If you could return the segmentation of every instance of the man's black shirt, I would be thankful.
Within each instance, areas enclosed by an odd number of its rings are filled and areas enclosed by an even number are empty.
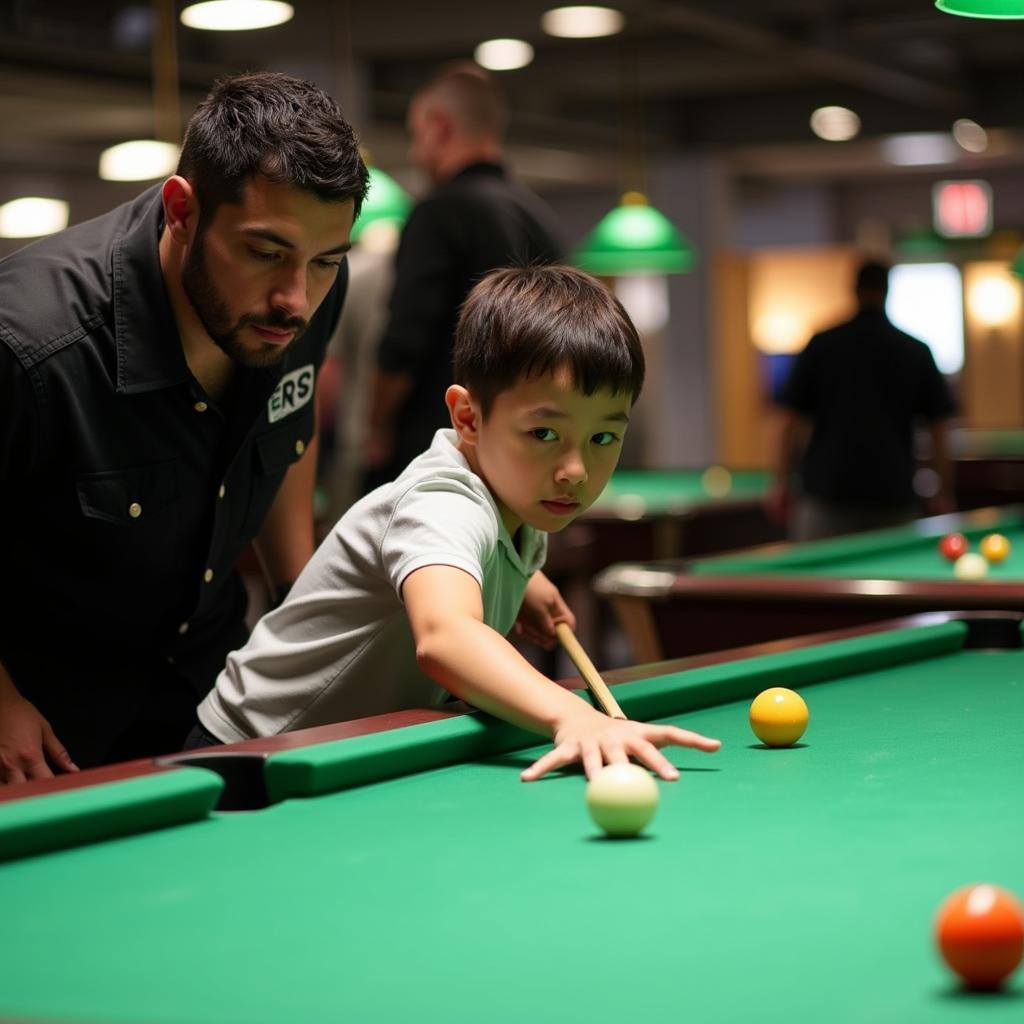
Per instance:
[[[229,401],[218,403],[205,393],[187,367],[160,269],[158,251],[162,212],[159,187],[101,217],[36,243],[0,262],[0,530],[0,569],[7,597],[0,632],[0,656],[21,694],[37,706],[81,766],[106,759],[110,745],[164,686],[185,688],[196,703],[212,685],[228,651],[244,641],[245,593],[234,567],[246,543],[255,536],[289,466],[298,459],[314,433],[314,380],[345,295],[345,268],[305,331],[273,369],[238,369]]]
[[[390,319],[377,355],[381,370],[413,377],[413,388],[398,412],[395,427],[396,454],[385,480],[401,471],[408,462],[429,447],[435,430],[449,422],[443,394],[452,382],[452,344],[459,307],[474,284],[488,272],[499,267],[555,263],[564,257],[550,211],[532,192],[507,177],[500,164],[478,163],[468,166],[417,205],[405,225],[396,257],[394,287],[390,303]]]
[[[946,419],[956,411],[953,399],[927,345],[894,327],[881,310],[865,307],[852,320],[814,336],[798,357],[779,398],[780,404],[812,420],[812,434],[801,464],[802,489],[809,495],[830,503],[878,506],[910,506],[914,503],[913,477],[915,466],[913,432],[914,422]]]

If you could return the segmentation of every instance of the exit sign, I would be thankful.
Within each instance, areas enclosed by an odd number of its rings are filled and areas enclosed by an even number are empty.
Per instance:
[[[946,238],[976,238],[988,236],[993,228],[991,185],[983,180],[961,180],[957,181],[942,181],[935,184],[932,191],[933,222],[936,233]]]

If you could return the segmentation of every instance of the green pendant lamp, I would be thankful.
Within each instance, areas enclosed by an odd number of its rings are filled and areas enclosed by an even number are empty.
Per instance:
[[[408,215],[412,204],[409,196],[393,178],[378,168],[370,166],[368,192],[351,234],[351,241],[357,242],[368,226],[377,222],[390,222],[397,228],[401,227]]]
[[[950,14],[966,17],[994,19],[1024,19],[1024,0],[936,0],[935,6],[940,10]]]
[[[1020,278],[1024,278],[1024,245],[1017,252],[1010,265],[1010,272],[1014,275]]]
[[[645,196],[638,192],[626,192],[618,206],[608,213],[585,239],[575,255],[575,261],[579,267],[595,274],[609,276],[650,273],[655,274],[683,273],[692,270],[696,262],[696,253],[691,245],[666,217],[648,203]]]

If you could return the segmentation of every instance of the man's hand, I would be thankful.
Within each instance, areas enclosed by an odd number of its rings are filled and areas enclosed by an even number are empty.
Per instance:
[[[521,773],[522,781],[534,781],[548,772],[577,761],[581,761],[587,778],[591,779],[607,764],[628,762],[631,757],[655,772],[665,781],[676,781],[680,773],[657,748],[670,745],[688,747],[712,753],[720,748],[720,741],[672,726],[655,725],[610,718],[591,708],[585,706],[558,726],[554,735],[554,748]]]
[[[555,626],[559,622],[565,622],[575,631],[576,619],[554,584],[539,570],[528,581],[519,615],[514,626],[517,634],[538,644],[546,650],[553,650],[557,642]]]
[[[57,738],[48,722],[30,702],[19,695],[11,695],[0,702],[0,784],[16,784],[30,779],[47,778],[54,776],[50,764],[64,771],[75,772],[79,770],[64,747]]]

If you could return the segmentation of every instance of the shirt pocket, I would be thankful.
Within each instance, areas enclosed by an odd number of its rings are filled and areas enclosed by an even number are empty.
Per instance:
[[[146,466],[79,475],[76,482],[77,492],[82,513],[87,518],[142,531],[157,516],[172,507],[179,497],[177,467],[173,460]]]
[[[282,423],[255,438],[253,458],[253,473],[249,504],[246,512],[242,534],[242,540],[248,540],[256,536],[290,466],[301,458],[312,439],[314,430],[314,410],[311,402],[307,409],[288,418]]]

